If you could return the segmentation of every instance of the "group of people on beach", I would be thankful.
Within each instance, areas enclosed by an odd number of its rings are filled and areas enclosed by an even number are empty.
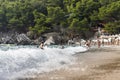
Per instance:
[[[99,49],[101,45],[101,43],[100,39],[98,39],[94,42],[91,40],[87,40],[84,45],[88,48],[90,48],[94,43],[94,46],[97,45]]]
[[[120,35],[102,35],[98,37],[93,39],[85,40],[84,41],[83,45],[82,42],[81,40],[80,45],[83,46],[84,46],[84,45],[89,48],[92,46],[97,46],[99,49],[101,46],[110,45],[120,45]],[[39,48],[44,49],[44,41],[41,41]],[[73,45],[75,41],[71,40],[68,40],[68,44],[69,46],[71,42]],[[82,45],[81,45],[81,44],[82,44]]]
[[[93,46],[91,45],[96,46],[97,45],[99,49],[102,45],[103,46],[108,45],[106,46],[111,45],[120,45],[120,35],[102,35],[96,38],[97,39],[87,40],[85,43],[85,45],[88,47]]]

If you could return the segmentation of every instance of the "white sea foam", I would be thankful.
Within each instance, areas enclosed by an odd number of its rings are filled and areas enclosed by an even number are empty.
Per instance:
[[[63,49],[57,48],[51,48],[45,47],[45,49],[43,50],[36,47],[32,47],[28,46],[27,47],[23,46],[6,46],[2,45],[4,46],[0,46],[0,80],[6,80],[11,78],[20,77],[28,76],[32,76],[32,74],[37,73],[47,72],[55,69],[58,69],[64,66],[71,64],[73,61],[74,63],[74,58],[75,57],[71,56],[77,52],[82,52],[87,50],[86,48],[82,47],[78,46],[80,47],[68,47]]]

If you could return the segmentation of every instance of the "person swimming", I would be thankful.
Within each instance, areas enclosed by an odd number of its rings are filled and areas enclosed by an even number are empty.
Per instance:
[[[45,49],[43,48],[44,46],[44,42],[43,41],[41,42],[39,47],[42,49]]]

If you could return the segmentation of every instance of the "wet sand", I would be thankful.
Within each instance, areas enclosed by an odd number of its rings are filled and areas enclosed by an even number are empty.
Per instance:
[[[109,46],[111,47],[97,48],[93,48],[88,51],[84,53],[79,53],[73,56],[77,58],[76,59],[75,64],[69,66],[61,69],[59,70],[52,71],[47,73],[37,74],[36,73],[36,77],[32,78],[20,79],[17,80],[120,80],[120,46]]]

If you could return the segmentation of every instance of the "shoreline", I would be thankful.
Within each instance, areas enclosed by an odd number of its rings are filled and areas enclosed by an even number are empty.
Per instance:
[[[94,48],[91,49],[86,52],[82,53],[78,53],[73,56],[76,57],[76,62],[72,65],[68,66],[67,68],[63,68],[59,70],[55,70],[50,72],[40,73],[42,74],[36,74],[36,77],[32,78],[17,79],[20,80],[119,80],[120,78],[119,76],[120,72],[120,56],[119,52],[120,46],[110,46],[110,47]]]

